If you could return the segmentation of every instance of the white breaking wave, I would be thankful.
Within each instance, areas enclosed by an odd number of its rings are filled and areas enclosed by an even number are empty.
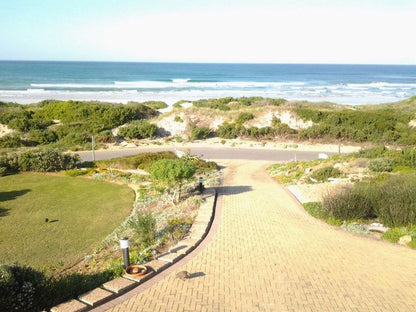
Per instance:
[[[172,82],[177,83],[185,83],[191,80],[192,79],[188,79],[176,78],[177,79],[172,79]]]

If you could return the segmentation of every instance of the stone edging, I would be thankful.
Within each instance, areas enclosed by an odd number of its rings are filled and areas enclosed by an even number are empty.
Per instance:
[[[73,299],[60,304],[51,308],[50,312],[77,312],[88,311],[102,304],[120,296],[130,290],[138,286],[174,264],[180,260],[196,248],[206,236],[211,226],[215,213],[217,198],[218,195],[215,189],[207,189],[203,195],[204,201],[199,208],[198,213],[186,237],[174,246],[170,248],[168,252],[158,256],[156,259],[144,264],[148,269],[148,273],[135,279],[125,276],[119,277],[105,283],[99,287],[80,295],[77,299]]]

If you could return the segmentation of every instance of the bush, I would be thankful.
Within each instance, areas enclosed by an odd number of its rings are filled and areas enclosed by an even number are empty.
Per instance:
[[[383,158],[379,158],[377,159],[373,159],[369,161],[368,166],[369,170],[373,171],[374,172],[391,172],[393,169],[393,161],[389,159]]]
[[[184,220],[177,217],[173,218],[172,218],[167,221],[167,230],[170,234],[173,241],[178,241],[180,240],[186,235],[190,228],[192,224],[192,220]]]
[[[97,134],[96,141],[102,143],[113,143],[115,141],[112,132],[109,130],[105,130]]]
[[[174,121],[179,123],[183,123],[185,121],[179,116],[175,116]]]
[[[194,107],[206,107],[214,109],[217,109],[225,111],[229,111],[230,109],[231,108],[227,105],[231,102],[235,101],[237,100],[231,97],[225,97],[227,98],[211,99],[204,99],[192,102]]]
[[[30,131],[29,132],[26,139],[30,142],[28,143],[33,143],[37,145],[43,145],[55,142],[58,138],[55,132],[51,130],[48,129],[44,130],[35,129]]]
[[[327,194],[323,199],[322,207],[326,217],[332,217],[343,220],[364,219],[375,217],[374,204],[374,200],[371,196],[372,192],[367,185],[357,183],[356,185],[343,187],[337,190],[336,194]]]
[[[240,125],[241,125],[250,120],[254,119],[254,114],[247,112],[243,112],[239,114],[236,120],[236,123]]]
[[[416,224],[416,192],[414,192],[416,185],[416,177],[413,173],[408,175],[392,176],[388,177],[383,180],[371,180],[368,182],[360,182],[352,186],[343,187],[336,192],[325,196],[323,200],[323,209],[326,215],[335,217],[342,220],[361,219],[366,219],[378,217],[382,223],[392,227],[405,226]]]
[[[135,232],[137,236],[137,244],[140,249],[145,249],[155,244],[156,226],[156,221],[150,212],[149,213],[143,214],[139,213],[135,218],[131,220],[129,224]]]
[[[382,145],[372,148],[361,150],[355,154],[357,157],[368,158],[372,159],[375,158],[382,158],[387,150],[387,148],[383,145]]]
[[[389,226],[406,226],[412,224],[416,224],[416,176],[409,173],[408,175],[392,176],[383,181],[379,189],[380,196],[377,202],[377,212],[379,217],[383,223]]]
[[[331,166],[327,166],[316,170],[315,172],[314,170],[310,176],[310,177],[319,181],[327,181],[329,177],[330,178],[336,178],[342,175],[342,172],[338,169]]]
[[[211,130],[209,128],[205,127],[197,127],[193,125],[191,125],[190,130],[190,139],[193,140],[201,140],[205,139],[211,134]]]
[[[416,148],[412,147],[407,147],[402,151],[402,155],[401,159],[402,161],[402,165],[408,166],[412,168],[416,168]]]
[[[242,130],[241,127],[236,126],[235,124],[225,122],[219,126],[216,132],[217,135],[221,138],[228,139],[232,139],[236,138],[240,135]]]
[[[187,180],[191,179],[196,172],[196,168],[191,165],[187,162],[181,159],[162,159],[155,162],[151,167],[149,171],[152,178],[153,179],[167,186],[172,194],[172,198],[173,202],[178,202],[181,198],[181,192],[182,184]],[[176,195],[176,190],[178,187],[178,195]]]
[[[124,127],[120,128],[119,131],[119,135],[130,139],[136,139],[151,138],[156,134],[157,130],[157,126],[146,121],[142,120],[141,120]]]
[[[162,101],[145,101],[147,102],[142,102],[141,104],[149,107],[155,110],[159,109],[163,109],[169,106],[164,102]]]
[[[64,154],[55,150],[47,149],[49,150],[45,150],[29,151],[24,153],[20,155],[19,160],[19,169],[23,171],[27,171],[48,172],[64,170],[71,169],[75,167],[80,160],[78,155],[71,156],[73,155]]]
[[[22,267],[15,265],[0,265],[0,311],[33,311],[38,309],[36,300],[40,293],[41,288],[43,288],[46,283],[44,276],[40,273],[28,267]]]
[[[396,228],[391,228],[386,231],[382,236],[381,238],[388,241],[393,243],[397,243],[402,236],[407,235],[409,234],[407,228],[403,227],[394,227]]]
[[[48,310],[53,306],[73,298],[99,286],[117,275],[110,271],[106,271],[93,275],[83,275],[76,273],[55,277],[48,277],[43,273],[26,266],[21,266],[17,264],[7,265],[0,265],[0,311],[39,311]]]
[[[143,169],[148,171],[154,162],[161,159],[177,159],[176,155],[172,152],[166,151],[168,152],[148,153],[143,153],[135,155],[116,158],[108,160],[101,160],[95,162],[97,166],[104,168],[127,169]]]
[[[19,135],[15,134],[11,135],[6,135],[2,137],[0,137],[0,147],[3,148],[13,148],[20,147],[23,145]]]

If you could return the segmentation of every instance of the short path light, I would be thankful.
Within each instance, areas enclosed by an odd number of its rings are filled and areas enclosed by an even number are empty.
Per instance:
[[[203,184],[204,180],[203,177],[199,177],[199,192],[202,193],[204,189],[204,185]]]
[[[124,269],[125,269],[130,265],[129,256],[129,241],[128,237],[126,237],[120,240],[120,246],[122,250],[123,256]]]

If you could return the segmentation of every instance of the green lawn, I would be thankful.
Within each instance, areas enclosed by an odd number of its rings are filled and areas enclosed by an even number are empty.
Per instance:
[[[31,173],[0,177],[0,262],[17,262],[39,269],[60,264],[66,266],[92,252],[95,246],[118,226],[130,213],[134,199],[134,192],[128,187],[95,180]],[[49,218],[49,223],[45,222],[45,218]]]

